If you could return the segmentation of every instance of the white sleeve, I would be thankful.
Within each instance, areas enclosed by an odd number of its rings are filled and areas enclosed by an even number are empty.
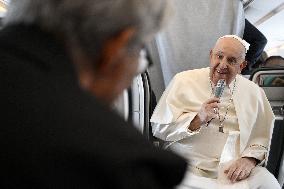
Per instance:
[[[260,164],[263,164],[266,160],[268,156],[268,150],[270,143],[273,129],[274,125],[275,117],[273,113],[270,105],[263,90],[263,89],[260,88],[260,90],[262,98],[260,98],[258,107],[257,116],[256,120],[252,129],[250,135],[247,145],[242,154],[242,157],[252,157],[257,159],[260,160]]]
[[[266,159],[267,153],[267,148],[264,146],[256,144],[253,144],[251,145],[247,148],[245,150],[242,154],[241,157],[251,157],[256,159],[260,161],[259,164],[260,165],[264,164]]]
[[[199,133],[200,129],[193,131],[189,130],[188,127],[189,126],[191,122],[197,114],[197,112],[188,112],[190,113],[185,113],[180,116],[177,120],[176,122],[165,124],[152,123],[152,131],[154,136],[162,140],[167,141],[178,141],[185,138],[189,137],[196,134],[197,133]]]

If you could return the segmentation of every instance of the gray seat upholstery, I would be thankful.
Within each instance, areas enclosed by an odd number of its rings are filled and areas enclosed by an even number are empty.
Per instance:
[[[273,77],[280,77],[284,76],[284,68],[279,68],[276,67],[272,68],[262,68],[255,70],[253,74],[249,78],[263,88],[270,103],[273,111],[276,117],[275,125],[274,125],[271,142],[270,144],[268,160],[266,164],[266,168],[276,177],[283,187],[284,177],[283,159],[284,145],[284,86],[280,85],[281,86],[273,85],[268,85],[264,83],[265,79]]]

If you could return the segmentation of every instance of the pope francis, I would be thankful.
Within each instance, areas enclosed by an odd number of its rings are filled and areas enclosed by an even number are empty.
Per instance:
[[[265,94],[263,90],[255,84],[240,75],[241,71],[246,65],[245,56],[249,47],[248,43],[237,36],[233,35],[226,35],[218,39],[214,47],[210,52],[210,68],[206,68],[186,71],[180,73],[175,76],[163,94],[151,118],[153,135],[165,141],[165,148],[170,148],[189,160],[189,164],[188,171],[178,189],[198,188],[203,189],[218,189],[225,188],[232,189],[236,188],[243,189],[280,189],[280,186],[276,179],[262,165],[266,162],[268,149],[275,118]],[[225,87],[220,89],[216,89],[221,80],[225,83]],[[216,90],[219,90],[220,94],[216,96]]]

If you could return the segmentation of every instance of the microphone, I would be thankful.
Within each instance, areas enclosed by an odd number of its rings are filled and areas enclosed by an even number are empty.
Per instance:
[[[214,95],[215,97],[219,98],[221,97],[223,92],[226,85],[225,79],[220,79],[220,81],[219,79],[215,88]],[[206,127],[207,127],[214,118],[213,118],[206,123]]]
[[[220,81],[219,79],[215,88],[215,91],[214,96],[218,98],[220,98],[221,97],[223,92],[226,85],[226,83],[224,79],[220,79]]]
[[[220,81],[219,79],[215,88],[214,95],[215,97],[219,98],[221,97],[223,92],[226,85],[226,83],[224,79],[220,79]],[[206,127],[207,127],[214,118],[213,118],[206,123]]]

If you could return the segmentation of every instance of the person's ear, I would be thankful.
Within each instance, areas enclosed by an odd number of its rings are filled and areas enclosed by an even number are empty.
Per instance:
[[[240,73],[247,65],[248,63],[245,59],[240,65]]]
[[[108,40],[102,45],[102,49],[99,57],[100,57],[98,62],[97,63],[96,67],[96,71],[101,73],[102,74],[103,74],[115,68],[117,60],[126,53],[126,49],[129,43],[132,39],[135,33],[135,29],[131,27],[125,29],[119,33],[115,36]]]

